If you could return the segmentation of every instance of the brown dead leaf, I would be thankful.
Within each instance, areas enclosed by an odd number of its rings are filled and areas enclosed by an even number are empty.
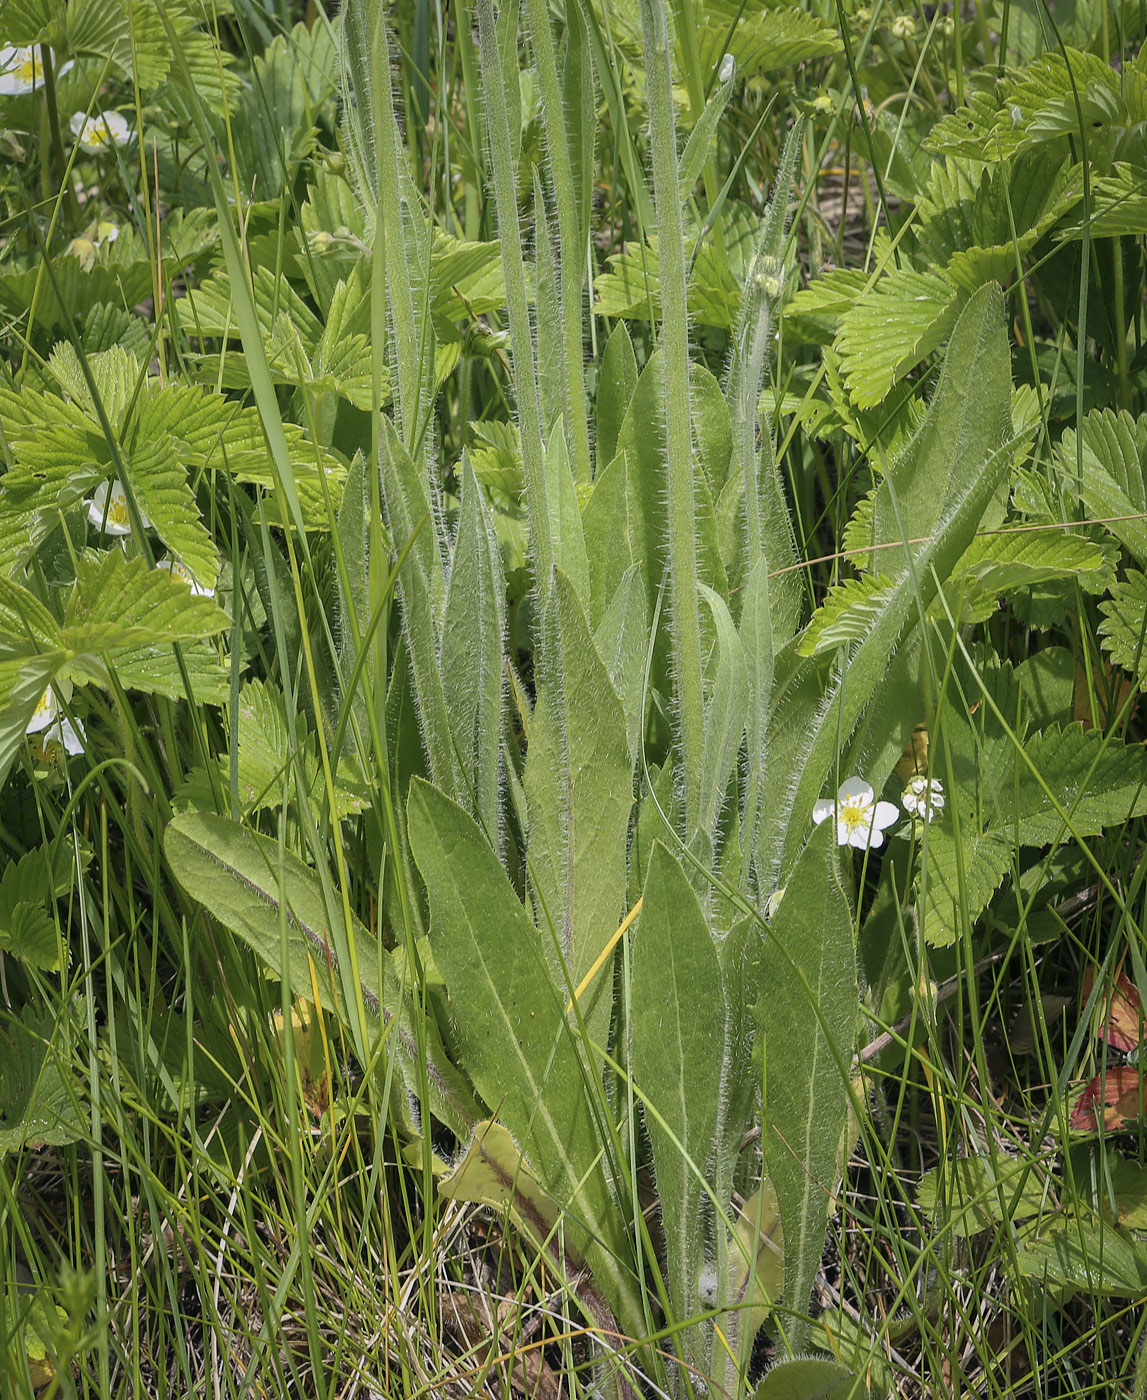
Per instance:
[[[929,732],[926,724],[922,722],[915,727],[909,743],[897,764],[895,770],[903,783],[907,784],[912,778],[925,774],[928,767],[929,743]]]
[[[1073,718],[1087,730],[1095,727],[1106,728],[1114,717],[1120,714],[1134,688],[1132,680],[1121,672],[1117,673],[1108,662],[1102,667],[1092,666],[1092,683],[1097,713],[1093,715],[1086,674],[1082,666],[1078,666],[1074,690]]]

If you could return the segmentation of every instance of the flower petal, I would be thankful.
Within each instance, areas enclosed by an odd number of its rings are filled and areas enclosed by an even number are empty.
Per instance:
[[[859,777],[851,777],[843,782],[838,791],[838,800],[842,802],[846,800],[859,801],[866,805],[872,802],[874,795],[874,791],[871,785]]]
[[[815,824],[819,825],[834,814],[836,805],[831,799],[820,799],[814,804],[813,813],[813,819]]]
[[[56,721],[58,714],[58,704],[53,691],[49,688],[44,693],[26,727],[25,733],[31,735],[47,729]]]

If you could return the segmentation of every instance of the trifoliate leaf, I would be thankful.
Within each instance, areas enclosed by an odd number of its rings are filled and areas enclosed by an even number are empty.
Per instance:
[[[1066,429],[1053,459],[1061,487],[1080,501],[1090,516],[1106,522],[1106,528],[1128,549],[1142,567],[1147,567],[1147,490],[1143,465],[1147,458],[1147,414],[1135,420],[1125,411],[1105,409],[1087,413],[1077,439],[1076,429]]]
[[[1019,768],[1019,780],[1012,794],[1002,792],[993,824],[1009,832],[1014,831],[1022,845],[1043,845],[1053,841],[1099,834],[1106,826],[1119,825],[1147,811],[1147,750],[1139,745],[1129,745],[1098,730],[1085,730],[1080,723],[1062,727],[1053,727],[1029,737],[1024,747],[1027,756],[1070,821],[1068,828],[1049,800],[1043,786],[1023,763]]]
[[[152,569],[142,557],[129,558],[118,550],[110,550],[100,561],[78,560],[76,584],[69,600],[60,634],[60,643],[76,653],[109,651],[116,648],[202,640],[227,628],[228,617],[210,598],[197,596],[168,570]]]
[[[866,409],[883,401],[896,381],[945,340],[956,319],[959,295],[954,284],[943,275],[901,269],[882,278],[871,290],[862,294],[843,316],[835,344],[841,358],[841,366],[854,405]]]
[[[921,1180],[917,1195],[918,1207],[937,1224],[962,1237],[972,1236],[1005,1220],[1016,1220],[1038,1214],[1048,1205],[1048,1186],[1035,1163],[1021,1158],[1000,1158],[997,1176],[989,1159],[982,1157],[965,1157],[928,1171]]]
[[[65,1145],[83,1136],[87,1128],[82,1108],[83,1085],[73,1072],[71,1060],[76,1035],[66,1014],[57,1022],[49,1013],[39,1017],[26,1012],[27,1020],[10,1019],[0,1025],[0,1154],[45,1145]]]
[[[958,848],[952,831],[934,821],[929,828],[923,864],[918,886],[924,898],[921,910],[921,933],[931,946],[948,946],[960,936],[964,909],[969,923],[973,923],[989,902],[1011,865],[1013,853],[1012,843],[996,830],[977,833],[970,821],[962,824]]]
[[[1086,589],[1088,580],[1093,586],[1087,591],[1099,591],[1103,586],[1106,557],[1100,546],[1082,536],[1068,532],[1024,530],[987,534],[977,537],[958,563],[954,575],[971,575],[996,596],[1005,596],[1012,591],[1062,577],[1079,577]]]

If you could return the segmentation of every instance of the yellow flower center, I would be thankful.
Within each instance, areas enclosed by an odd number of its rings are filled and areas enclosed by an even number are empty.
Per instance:
[[[114,496],[108,501],[107,514],[108,523],[127,528],[130,524],[130,518],[127,506],[126,499],[118,496]]]
[[[187,567],[180,561],[173,559],[170,562],[170,571],[172,578],[181,581],[190,587],[194,586],[195,580]]]
[[[42,69],[38,53],[34,50],[30,50],[17,66],[15,70],[21,81],[39,86],[42,81]]]
[[[59,764],[62,751],[62,746],[58,739],[39,734],[32,739],[31,746],[33,757],[40,768],[55,769]]]
[[[859,798],[846,798],[838,804],[838,818],[845,826],[850,834],[858,829],[867,829],[871,821],[871,812],[870,805]]]

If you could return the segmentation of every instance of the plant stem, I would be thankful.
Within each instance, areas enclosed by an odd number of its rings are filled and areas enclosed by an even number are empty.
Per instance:
[[[699,785],[704,739],[703,690],[697,580],[697,556],[690,414],[687,301],[683,234],[679,198],[668,28],[664,0],[641,0],[662,302],[661,349],[663,365],[668,511],[668,570],[670,618],[680,752],[679,782],[682,794],[686,841],[693,836],[699,817]]]
[[[530,534],[539,598],[539,615],[552,583],[552,572],[556,559],[545,464],[541,406],[526,281],[508,109],[492,0],[476,0],[483,93],[489,129],[489,150],[506,291],[511,354],[528,503]]]
[[[582,235],[560,84],[557,71],[554,39],[545,0],[527,0],[526,12],[541,98],[542,118],[556,210],[559,253],[558,279],[565,369],[562,379],[564,423],[575,480],[587,484],[591,478],[591,461],[584,376],[583,323],[583,299],[586,253]]]
[[[59,182],[65,191],[64,204],[67,211],[67,221],[71,232],[75,232],[79,227],[81,215],[71,179],[68,175],[68,163],[62,137],[50,47],[45,43],[40,46],[41,66],[43,77],[45,104],[53,152],[53,162]],[[49,168],[45,162],[45,171]]]

